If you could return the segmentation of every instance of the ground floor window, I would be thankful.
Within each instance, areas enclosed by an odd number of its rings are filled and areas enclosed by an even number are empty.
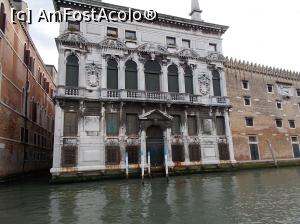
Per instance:
[[[173,145],[172,148],[172,158],[173,162],[184,162],[185,160],[184,147],[181,145]]]
[[[118,147],[106,147],[106,165],[119,165],[120,163],[121,158],[119,157],[121,156],[120,153],[120,148]]]
[[[127,147],[128,159],[128,163],[131,164],[139,164],[140,152],[139,147],[137,146],[133,146],[131,147]]]
[[[65,112],[64,115],[64,135],[65,137],[69,137],[71,136],[73,137],[78,135],[78,114],[75,112]]]
[[[299,138],[296,136],[291,138],[292,142],[292,146],[295,159],[296,158],[300,158],[300,153]]]
[[[62,167],[76,167],[77,163],[77,146],[63,146],[62,149]]]
[[[196,162],[201,161],[201,150],[200,145],[189,145],[189,153],[190,161],[192,162]]]
[[[259,154],[259,150],[257,136],[249,136],[249,144],[250,150],[251,160],[259,160],[260,158]]]

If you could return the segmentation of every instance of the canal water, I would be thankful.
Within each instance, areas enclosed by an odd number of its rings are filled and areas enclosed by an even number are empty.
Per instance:
[[[155,224],[212,223],[231,224],[238,223],[273,224],[278,223],[283,224],[300,223],[300,168],[285,168],[279,170],[274,169],[243,171],[234,173],[223,173],[173,177],[168,182],[163,178],[157,178],[145,181],[144,187],[138,179],[126,181],[121,180],[63,185],[49,185],[47,178],[26,180],[19,182],[0,185],[0,224],[7,224],[48,224],[60,224],[121,223],[151,223]]]

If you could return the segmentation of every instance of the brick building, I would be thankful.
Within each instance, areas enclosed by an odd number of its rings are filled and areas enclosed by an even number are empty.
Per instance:
[[[0,112],[0,179],[5,178],[29,172],[51,168],[54,116],[54,104],[52,98],[55,89],[55,85],[52,75],[47,70],[28,32],[26,25],[20,23],[14,24],[10,21],[11,17],[11,8],[21,9],[26,8],[26,4],[21,1],[17,1],[1,0],[0,19]]]
[[[232,107],[230,114],[230,119],[235,155],[237,162],[250,161],[255,161],[290,160],[299,159],[300,155],[299,145],[300,125],[300,73],[292,72],[234,60],[229,58],[225,64],[226,84]]]

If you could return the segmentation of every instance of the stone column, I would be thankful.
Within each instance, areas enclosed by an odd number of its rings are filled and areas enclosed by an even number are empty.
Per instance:
[[[55,106],[55,123],[54,142],[53,163],[53,168],[60,168],[61,166],[61,150],[62,144],[61,139],[63,136],[63,129],[64,117],[64,113],[60,106],[58,102],[57,102]]]
[[[145,78],[144,65],[143,60],[139,60],[138,65],[138,90],[143,91],[145,91]]]
[[[100,136],[102,139],[102,148],[99,150],[101,151],[100,154],[100,164],[98,165],[105,166],[105,149],[106,151],[105,146],[106,148],[105,143],[106,131],[105,116],[106,110],[105,105],[103,102],[101,105],[101,122],[100,126],[101,124]]]
[[[107,87],[107,62],[104,56],[102,59],[102,79],[101,88],[106,89]]]
[[[171,128],[167,128],[164,132],[164,148],[165,154],[167,157],[167,161],[166,166],[171,167],[169,166],[174,166],[172,158],[172,154],[171,139]]]
[[[58,86],[65,86],[66,82],[66,60],[65,53],[63,49],[59,49],[59,58],[58,69],[59,73],[58,73],[56,82]]]
[[[185,108],[184,113],[184,119],[182,123],[183,129],[183,139],[185,154],[185,162],[189,163],[190,161],[189,155],[189,151],[188,144],[189,146],[188,137],[187,116],[187,111]]]
[[[85,54],[80,54],[79,57],[80,57],[79,64],[79,87],[83,87],[83,88],[87,86],[86,84],[86,80],[85,67],[86,58]]]
[[[120,125],[119,129],[120,143],[121,159],[121,164],[120,162],[121,167],[124,167],[125,165],[125,156],[126,150],[125,133],[125,126],[123,110],[123,103],[121,103],[120,108]]]
[[[225,121],[226,135],[227,140],[229,149],[230,159],[232,163],[236,163],[234,152],[234,148],[233,143],[232,134],[230,126],[230,120],[229,113],[227,110],[224,114]]]
[[[118,80],[118,89],[120,90],[124,90],[125,88],[125,61],[121,59],[119,63]]]
[[[168,92],[168,72],[167,65],[163,64],[162,69],[161,79],[160,79],[161,81],[160,86],[161,92]]]
[[[179,66],[179,93],[185,93],[185,83],[184,70],[182,66]]]
[[[226,80],[224,69],[223,68],[218,70],[220,74],[220,78],[221,80],[220,79],[221,86],[221,90],[222,96],[227,96]]]

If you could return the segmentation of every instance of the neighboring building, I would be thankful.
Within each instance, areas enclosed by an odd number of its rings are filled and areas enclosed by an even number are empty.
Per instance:
[[[257,162],[257,161],[288,160],[300,159],[299,139],[300,133],[300,73],[292,72],[234,60],[227,60],[225,67],[226,81],[229,96],[233,106],[230,113],[230,117],[235,155],[236,160],[240,162],[251,160]]]
[[[0,95],[0,180],[29,172],[47,169],[51,167],[52,154],[54,110],[54,104],[52,97],[54,91],[56,87],[51,76],[47,71],[45,66],[29,35],[26,25],[18,23],[14,24],[10,21],[11,15],[11,8],[14,6],[19,9],[26,7],[25,3],[21,1],[16,1],[0,0]]]
[[[201,12],[197,0],[192,0],[192,20],[159,14],[159,19],[153,22],[146,21],[129,23],[61,22],[60,27],[60,35],[56,40],[59,54],[58,85],[56,100],[55,134],[53,167],[51,171],[54,179],[73,176],[90,177],[108,174],[124,174],[128,161],[130,172],[142,173],[150,167],[155,170],[175,172],[186,169],[197,170],[207,166],[215,167],[221,164],[235,163],[228,113],[230,106],[225,83],[224,66],[225,59],[222,55],[222,35],[228,27],[205,22],[201,18]],[[127,8],[93,0],[54,0],[56,10],[61,10],[65,7],[84,11],[92,7],[127,11]]]

